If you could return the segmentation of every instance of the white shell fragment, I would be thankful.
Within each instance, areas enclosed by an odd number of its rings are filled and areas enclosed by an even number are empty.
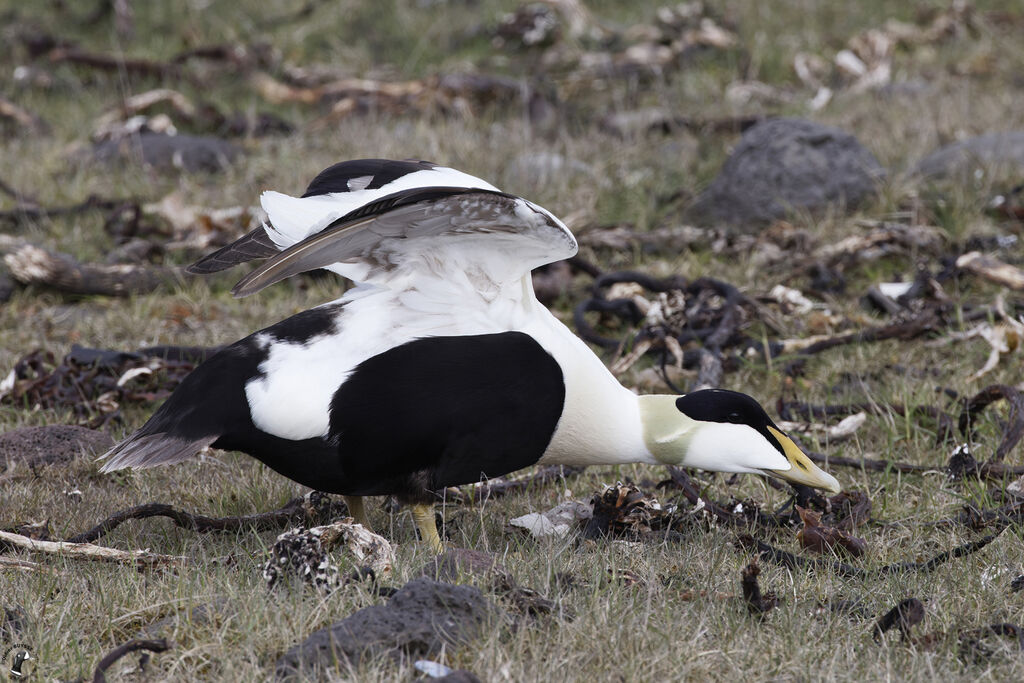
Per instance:
[[[913,285],[913,282],[884,282],[878,284],[878,290],[884,295],[894,300],[909,292]]]
[[[431,678],[441,678],[450,675],[454,670],[447,666],[438,662],[427,660],[417,660],[414,664],[414,668],[418,671]]]
[[[592,506],[579,501],[567,501],[544,513],[531,513],[513,519],[509,522],[512,526],[525,529],[535,538],[555,537],[560,538],[567,536],[578,522],[592,517]]]

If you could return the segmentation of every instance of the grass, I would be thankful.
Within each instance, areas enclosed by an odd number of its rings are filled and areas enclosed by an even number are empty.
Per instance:
[[[590,469],[584,476],[480,506],[444,510],[453,544],[496,553],[517,578],[578,615],[514,630],[496,629],[472,645],[445,654],[444,661],[492,680],[822,680],[1020,680],[1024,659],[1004,645],[987,661],[965,660],[950,637],[931,649],[870,640],[871,619],[843,617],[818,607],[829,599],[859,599],[876,618],[908,595],[925,600],[929,633],[1024,619],[1024,593],[1008,594],[1009,581],[1024,571],[1021,529],[1013,526],[979,554],[947,563],[934,571],[860,580],[763,564],[762,585],[785,599],[762,623],[749,617],[738,599],[688,598],[688,591],[738,594],[739,571],[751,558],[733,547],[731,531],[698,523],[684,544],[569,540],[536,542],[505,526],[513,516],[548,509],[567,496],[584,499],[616,480],[656,483],[662,472],[634,466]],[[0,178],[51,206],[76,202],[91,194],[158,198],[179,190],[194,204],[221,207],[253,203],[264,188],[298,193],[318,170],[341,159],[372,156],[426,158],[467,170],[573,219],[575,229],[627,221],[643,229],[678,223],[677,192],[690,197],[714,176],[736,138],[689,134],[618,139],[577,122],[547,133],[515,114],[491,111],[467,120],[408,116],[354,117],[315,133],[303,127],[323,112],[299,105],[270,105],[228,76],[212,85],[105,74],[41,61],[55,81],[50,88],[9,87],[13,98],[51,122],[51,136],[7,135],[0,158]],[[149,572],[49,558],[47,574],[0,571],[0,597],[29,613],[28,631],[19,636],[37,654],[41,679],[89,676],[101,654],[167,616],[174,650],[153,657],[147,677],[165,680],[266,679],[278,657],[302,637],[380,599],[360,585],[323,597],[292,584],[268,593],[258,574],[276,532],[196,535],[157,519],[120,526],[103,543],[192,557],[195,565],[181,572]],[[87,26],[71,19],[86,11],[63,2],[2,9],[5,37],[26,26],[41,27],[93,50],[162,60],[187,47],[222,42],[268,42],[287,63],[325,63],[358,77],[370,72],[405,79],[472,67],[520,76],[524,58],[495,52],[482,31],[515,5],[494,1],[321,3],[306,18],[281,22],[295,7],[286,2],[195,2],[134,4],[137,35],[129,42],[117,37],[109,21]],[[985,177],[973,183],[925,186],[899,173],[943,142],[992,130],[1024,129],[1023,52],[1011,26],[985,24],[979,33],[896,55],[895,78],[929,85],[916,95],[842,94],[812,118],[854,132],[893,173],[878,199],[854,211],[792,218],[822,244],[861,232],[857,218],[886,219],[917,200],[924,218],[956,238],[1021,231],[983,213],[989,194],[1013,177]],[[228,276],[187,282],[177,289],[123,300],[69,297],[39,288],[22,289],[0,309],[0,369],[39,346],[62,355],[73,344],[125,350],[153,344],[220,345],[338,294],[336,282],[284,283],[246,300],[231,300]],[[944,5],[883,2],[833,3],[728,1],[714,9],[740,35],[739,48],[701,54],[679,71],[652,81],[616,82],[573,96],[576,112],[616,111],[655,104],[698,117],[766,112],[805,116],[806,91],[789,104],[736,107],[723,101],[724,86],[738,79],[759,79],[777,87],[799,88],[790,64],[799,50],[831,55],[854,33]],[[116,510],[153,500],[209,515],[246,514],[279,506],[304,490],[243,455],[223,455],[169,469],[105,476],[88,460],[34,472],[15,467],[0,475],[0,527],[49,519],[57,538],[75,534]],[[68,145],[86,141],[94,119],[125,96],[163,85],[229,109],[273,111],[299,126],[292,136],[245,141],[245,160],[223,174],[185,176],[68,161]],[[810,442],[813,449],[844,457],[874,456],[936,466],[924,476],[832,469],[844,486],[868,492],[876,519],[894,523],[862,528],[870,550],[861,567],[927,557],[975,537],[964,529],[931,529],[926,522],[956,513],[963,504],[995,505],[985,487],[947,482],[941,470],[950,453],[934,444],[934,425],[887,414],[872,416],[851,442]],[[1019,358],[1010,357],[982,382],[965,381],[989,353],[981,340],[940,347],[905,341],[846,347],[821,354],[792,385],[781,374],[785,359],[749,362],[725,378],[725,386],[749,392],[767,404],[783,393],[813,402],[866,399],[935,406],[937,385],[972,394],[988,382],[1021,383]],[[706,250],[675,254],[587,253],[606,268],[638,267],[657,274],[713,275],[760,295],[789,274],[759,267],[749,254],[727,256]],[[18,225],[15,234],[87,260],[101,260],[114,245],[97,214]],[[374,502],[369,511],[374,525],[399,545],[393,585],[402,585],[428,558],[405,511],[392,516]],[[898,257],[847,272],[849,294],[827,301],[835,313],[865,318],[856,295],[873,282],[914,273],[914,259]],[[517,170],[516,158],[539,149],[580,161],[590,170],[544,180]],[[726,488],[723,477],[704,478],[712,498],[749,497],[771,508],[785,499],[752,476]],[[658,4],[603,2],[590,5],[597,16],[617,27],[653,20]],[[70,415],[2,405],[0,429],[67,422]],[[408,679],[413,673],[373,660],[337,677],[371,681]],[[946,289],[960,301],[993,302],[999,288],[965,279]],[[4,74],[28,60],[16,40],[4,40],[0,60]],[[994,409],[979,431],[981,453],[994,449],[1001,430]],[[154,406],[129,406],[115,438],[142,423]],[[588,278],[579,277],[559,314],[584,296]],[[643,582],[626,586],[608,573],[629,569]],[[994,1],[976,3],[977,14],[1010,8]],[[575,575],[578,588],[559,588],[555,574]],[[199,605],[210,606],[211,617],[188,616]],[[795,552],[796,540],[782,535],[775,542]],[[963,64],[981,64],[986,70],[964,73]],[[188,262],[190,254],[169,254],[172,262]],[[1004,257],[1021,260],[1020,246]]]

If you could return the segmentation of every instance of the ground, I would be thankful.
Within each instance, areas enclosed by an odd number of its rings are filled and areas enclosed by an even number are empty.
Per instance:
[[[935,251],[897,250],[876,260],[844,263],[844,292],[808,294],[845,322],[816,331],[800,315],[780,313],[784,335],[752,322],[747,334],[787,338],[888,323],[860,299],[871,284],[912,278],[919,264],[938,274],[942,260],[979,247],[1012,264],[1024,261],[1019,241],[995,250],[993,237],[1021,236],[1021,223],[987,209],[993,197],[1021,182],[1022,168],[924,180],[908,172],[917,161],[946,143],[993,131],[1024,130],[1024,12],[1015,3],[980,2],[942,39],[899,45],[890,53],[891,84],[861,88],[830,65],[852,37],[894,19],[925,28],[948,7],[942,3],[722,2],[706,13],[736,41],[681,51],[667,62],[584,76],[571,55],[620,53],[659,18],[659,2],[589,2],[585,31],[572,37],[567,20],[552,49],[495,43],[495,28],[516,3],[474,1],[307,3],[305,12],[286,2],[132,3],[132,31],[118,30],[114,10],[91,19],[82,3],[42,3],[0,7],[4,97],[46,121],[47,131],[0,118],[0,181],[45,207],[76,205],[91,195],[154,202],[178,191],[188,204],[217,208],[253,205],[264,188],[298,194],[317,171],[339,160],[362,157],[425,158],[467,171],[547,207],[582,235],[620,224],[642,232],[689,223],[685,210],[713,178],[738,140],[737,129],[714,121],[768,115],[801,116],[851,132],[888,170],[876,196],[855,207],[791,212],[780,230],[806,231],[813,249],[866,233],[865,220],[934,226],[944,241]],[[440,658],[489,680],[860,679],[1020,680],[1024,658],[1006,642],[991,641],[992,657],[968,657],[958,645],[958,630],[1024,620],[1024,593],[1009,586],[1024,570],[1019,520],[978,553],[923,570],[852,580],[827,569],[790,569],[762,560],[760,583],[783,601],[760,621],[740,601],[740,573],[754,555],[735,546],[735,531],[709,522],[694,523],[679,540],[533,539],[508,526],[509,519],[573,498],[587,501],[606,484],[630,480],[666,502],[677,501],[678,490],[654,490],[665,470],[634,466],[599,469],[478,505],[447,505],[442,511],[451,544],[495,553],[517,579],[575,614],[502,629]],[[138,680],[266,679],[280,655],[307,635],[381,599],[362,583],[323,596],[297,582],[266,590],[260,571],[278,530],[199,534],[154,519],[127,522],[99,543],[189,557],[192,564],[177,570],[138,571],[121,565],[36,556],[44,570],[0,569],[0,596],[28,616],[17,640],[31,645],[41,678],[89,677],[101,655],[161,619],[205,604],[212,618],[180,618],[165,631],[175,647],[153,657]],[[776,398],[819,403],[869,402],[880,407],[851,438],[834,443],[813,434],[800,437],[816,453],[930,465],[922,475],[825,465],[847,489],[864,491],[873,502],[872,522],[857,529],[869,551],[851,563],[866,569],[927,558],[993,531],[928,524],[973,507],[1001,506],[1010,481],[950,480],[945,469],[954,444],[936,444],[937,425],[893,411],[891,405],[934,406],[958,417],[960,405],[937,387],[970,397],[989,384],[1021,385],[1020,352],[1010,353],[987,376],[971,379],[990,353],[983,339],[935,343],[993,318],[965,319],[1002,295],[1011,316],[1024,309],[1020,294],[961,271],[942,282],[950,301],[950,325],[920,338],[845,345],[811,356],[800,375],[787,372],[788,357],[745,356],[720,385],[751,393],[776,416]],[[324,277],[283,283],[241,301],[229,296],[237,273],[180,282],[131,297],[76,296],[39,285],[18,288],[0,310],[0,370],[37,348],[63,356],[72,344],[123,351],[159,344],[220,345],[339,294],[342,284]],[[244,515],[276,508],[306,491],[240,453],[219,455],[161,470],[101,475],[91,458],[36,469],[13,464],[0,474],[0,528],[48,520],[54,538],[69,538],[118,510],[154,500],[210,516]],[[295,127],[291,134],[234,137],[242,156],[222,171],[193,173],[87,160],[96,119],[132,95],[164,86],[228,112],[271,113]],[[758,247],[729,249],[706,239],[685,250],[584,248],[583,257],[605,271],[636,269],[658,276],[715,277],[759,298],[779,284],[810,292],[805,250],[794,247],[767,263]],[[301,82],[289,68],[316,64],[340,76],[398,82],[472,71],[517,79],[540,95],[505,99],[427,94],[396,102],[360,94],[347,110],[293,96],[268,99],[253,73]],[[89,210],[66,215],[3,219],[0,231],[87,262],[102,262],[118,241],[103,225],[110,212]],[[217,60],[186,60],[174,71],[105,70],[53,57],[63,40],[91,53],[162,61],[201,45],[239,45],[251,51],[233,67]],[[415,539],[411,516],[375,501],[368,507],[373,526],[398,546],[390,585],[401,586],[430,556]],[[911,595],[922,600],[927,613],[918,633],[945,633],[932,642],[905,643],[891,633],[878,645],[870,634],[875,619]],[[699,476],[711,500],[749,499],[771,511],[790,496],[752,477]],[[614,134],[601,125],[604,116],[654,106],[699,123],[662,132]],[[91,417],[0,401],[0,429],[81,422]],[[808,107],[816,92],[792,67],[801,52],[822,57],[833,96],[820,110]],[[987,459],[999,443],[1008,412],[998,404],[983,414],[974,444],[979,460]],[[409,680],[412,667],[365,659],[349,679]],[[142,423],[156,403],[135,401],[104,427],[117,439]],[[552,307],[568,321],[593,280],[579,271]],[[668,391],[642,361],[621,375],[625,384],[647,391]],[[576,170],[537,173],[542,152],[570,160]],[[833,600],[861,600],[866,617],[820,608]],[[789,529],[764,537],[778,546],[807,557]],[[169,248],[164,262],[183,266],[203,252]],[[178,116],[179,132],[217,133]],[[38,56],[26,36],[54,38]],[[16,197],[2,193],[0,211],[17,213]],[[751,82],[765,84],[760,96],[740,96]],[[1019,446],[1005,460],[1020,464]],[[556,578],[573,575],[574,589]]]

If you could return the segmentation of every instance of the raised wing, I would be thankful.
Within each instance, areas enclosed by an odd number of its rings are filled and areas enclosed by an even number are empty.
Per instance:
[[[520,278],[538,266],[575,255],[577,242],[563,223],[542,208],[523,199],[492,190],[451,187],[419,187],[397,197],[386,197],[323,226],[314,221],[310,236],[272,257],[239,282],[233,290],[236,296],[246,296],[294,274],[325,267],[348,278],[389,288],[408,286],[412,278],[466,279],[477,291],[495,290]],[[311,201],[305,198],[289,198],[292,203]],[[322,207],[309,207],[309,218]],[[271,213],[274,228],[280,228]]]
[[[336,221],[351,220],[436,196],[430,193],[431,189],[441,187],[498,191],[495,187],[474,176],[425,161],[400,161],[380,159],[363,159],[338,163],[319,173],[299,198],[272,191],[263,193],[261,202],[270,219],[270,224],[264,224],[230,244],[204,257],[186,269],[193,274],[210,274],[253,260],[264,259],[309,237]]]

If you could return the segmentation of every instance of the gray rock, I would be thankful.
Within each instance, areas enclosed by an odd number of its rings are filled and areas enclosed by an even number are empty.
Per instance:
[[[429,658],[438,654],[442,649],[464,644],[478,637],[486,626],[501,618],[503,613],[476,588],[442,583],[426,578],[418,578],[409,582],[384,605],[374,605],[360,610],[334,625],[313,633],[303,642],[287,651],[276,663],[276,678],[287,680],[324,679],[333,671],[357,666],[361,656],[390,657],[397,660]]]
[[[837,202],[852,206],[875,193],[877,182],[885,173],[873,155],[853,136],[839,129],[800,119],[775,119],[760,123],[748,129],[714,181],[697,199],[690,212],[695,219],[744,227],[753,227],[784,216],[793,209],[818,209]]]
[[[107,433],[73,425],[53,425],[49,426],[27,427],[16,429],[0,434],[0,470],[16,463],[23,463],[31,466],[52,464],[69,462],[83,455],[96,457],[114,446],[113,440]]]
[[[1010,131],[985,134],[944,146],[929,155],[919,162],[912,172],[919,176],[935,178],[968,174],[976,170],[1001,166],[1011,167],[1018,171],[1024,171],[1024,131]]]
[[[216,137],[185,135],[168,135],[160,133],[142,133],[122,138],[100,142],[92,149],[92,157],[95,161],[106,162],[117,160],[133,160],[161,170],[176,169],[188,172],[207,171],[222,171],[240,154],[240,149],[231,143]]]

